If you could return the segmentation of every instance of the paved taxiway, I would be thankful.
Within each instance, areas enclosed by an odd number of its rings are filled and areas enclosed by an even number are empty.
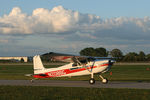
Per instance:
[[[81,87],[96,88],[129,88],[144,89],[150,89],[150,83],[148,82],[116,82],[118,81],[114,82],[110,82],[107,84],[103,84],[99,81],[95,81],[97,82],[93,85],[91,85],[87,82],[89,81],[70,81],[54,80],[35,80],[32,84],[32,82],[29,81],[31,80],[0,80],[0,85],[4,85],[19,86],[49,86],[64,87]]]

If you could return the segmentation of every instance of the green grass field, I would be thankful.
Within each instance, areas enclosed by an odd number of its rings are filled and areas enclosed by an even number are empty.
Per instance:
[[[106,73],[103,74],[104,77],[108,78],[108,80],[117,81],[150,81],[150,70],[146,70],[149,69],[150,69],[150,66],[148,65],[114,65],[110,71]],[[23,76],[26,74],[32,74],[33,72],[33,70],[32,65],[26,65],[22,64],[22,65],[1,64],[0,67],[0,79],[31,79],[32,77]],[[76,77],[68,78],[69,77],[63,78],[52,78],[50,79],[61,80],[59,79],[64,80],[89,80],[90,76],[78,76],[80,77]],[[49,68],[52,67],[56,67],[59,65],[55,66],[57,65],[46,65],[45,67]],[[96,75],[94,76],[96,80],[100,80],[98,76],[99,75]],[[110,72],[112,72],[112,75],[110,75]]]
[[[90,88],[84,88],[68,87],[70,88],[64,87],[55,87],[37,86],[0,86],[0,100],[150,100],[150,90],[138,89],[108,89]],[[150,66],[148,65],[114,65],[111,70],[103,75],[105,77],[112,81],[150,81]],[[26,74],[31,74],[33,73],[33,69],[31,64],[29,65],[25,64],[19,65],[21,64],[16,65],[12,64],[0,64],[0,79],[26,79],[30,79],[33,77],[27,77],[23,75]],[[51,80],[89,80],[90,76],[78,76],[80,77],[76,77],[68,78],[69,77],[63,78],[51,78]],[[53,67],[57,67],[58,66],[50,65],[46,65],[47,68]],[[100,80],[96,74],[95,76],[95,80]],[[110,75],[110,72],[112,72],[112,75]]]
[[[136,89],[108,89],[90,88],[74,88],[56,87],[52,87],[28,86],[0,86],[0,100],[150,100],[150,90]]]

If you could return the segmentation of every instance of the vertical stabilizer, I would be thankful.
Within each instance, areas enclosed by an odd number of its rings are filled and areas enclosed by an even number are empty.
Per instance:
[[[39,55],[35,56],[34,55],[33,59],[34,73],[34,74],[38,74],[42,72],[42,70],[44,70],[45,69],[42,63],[41,59]]]

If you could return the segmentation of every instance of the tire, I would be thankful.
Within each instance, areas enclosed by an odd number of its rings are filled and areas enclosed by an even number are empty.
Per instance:
[[[107,84],[108,82],[108,80],[107,79],[103,79],[102,82],[103,84]]]
[[[94,84],[95,83],[95,79],[93,78],[92,77],[89,81],[90,84]]]
[[[34,79],[31,79],[30,82],[33,83],[34,81]]]

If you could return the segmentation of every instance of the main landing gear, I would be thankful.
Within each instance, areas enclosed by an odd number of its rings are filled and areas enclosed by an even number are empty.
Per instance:
[[[108,80],[101,75],[98,76],[101,78],[103,84],[107,84],[108,82]],[[95,79],[93,77],[93,73],[91,73],[91,79],[89,81],[90,84],[94,84],[95,83]]]
[[[91,79],[89,81],[90,84],[94,84],[95,82],[95,80],[93,76],[94,76],[92,72],[91,74]]]
[[[90,84],[94,84],[95,83],[95,79],[93,78],[92,77],[89,81]]]
[[[108,82],[108,80],[101,75],[98,76],[102,79],[102,83],[104,84],[107,84]]]

